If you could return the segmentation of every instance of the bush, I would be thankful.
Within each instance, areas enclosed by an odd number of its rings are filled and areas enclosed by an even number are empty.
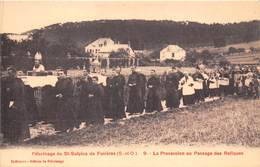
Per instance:
[[[170,66],[174,66],[181,67],[185,64],[183,63],[185,62],[171,59],[167,59],[164,61],[166,65]]]
[[[239,48],[236,50],[240,53],[241,52],[245,52],[245,49],[243,48]]]
[[[256,48],[252,47],[250,47],[250,51],[253,52],[257,51],[256,50]]]
[[[222,58],[219,62],[219,65],[222,67],[226,67],[224,66],[230,65],[230,63],[226,58]]]
[[[238,52],[236,48],[232,47],[229,47],[228,52],[229,54],[236,53]]]

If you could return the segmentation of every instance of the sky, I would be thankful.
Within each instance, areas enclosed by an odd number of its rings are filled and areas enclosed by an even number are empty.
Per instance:
[[[32,1],[28,2],[8,1],[0,1],[0,33],[22,33],[34,29],[38,29],[53,24],[57,23],[74,22],[107,19],[123,19],[121,20],[132,19],[159,20],[188,21],[194,21],[202,23],[229,23],[256,20],[260,20],[260,0],[258,1],[245,2],[241,1],[217,2],[201,1],[197,2],[191,1],[186,2],[160,1],[134,1],[118,1],[114,2],[100,1],[93,2],[89,1],[79,1],[75,2],[69,1]]]

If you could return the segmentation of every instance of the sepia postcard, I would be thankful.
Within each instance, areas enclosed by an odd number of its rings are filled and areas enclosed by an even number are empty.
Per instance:
[[[0,122],[0,167],[119,167],[145,166],[180,167],[260,167],[259,157],[260,153],[260,1],[146,1],[42,1],[10,1],[2,0],[0,4],[0,38],[1,86],[0,99],[1,103]]]

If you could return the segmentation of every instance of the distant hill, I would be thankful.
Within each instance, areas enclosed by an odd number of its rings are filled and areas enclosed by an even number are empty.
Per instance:
[[[4,57],[3,62],[4,66],[11,64],[17,59],[18,63],[15,63],[18,67],[25,68],[21,60],[14,57],[19,56],[23,56],[32,57],[36,51],[40,51],[43,55],[45,59],[45,63],[52,68],[58,65],[65,64],[62,59],[65,59],[68,53],[73,56],[87,56],[84,52],[84,46],[101,37],[107,37],[112,38],[115,42],[126,43],[130,42],[131,46],[134,50],[144,50],[142,49],[157,51],[161,48],[169,44],[176,44],[186,49],[200,47],[225,47],[226,45],[240,43],[247,43],[253,41],[260,40],[260,20],[228,24],[205,24],[194,22],[179,22],[163,20],[161,21],[134,20],[100,20],[96,21],[70,22],[62,24],[55,24],[39,29],[35,29],[24,33],[21,35],[28,35],[30,40],[25,40],[19,43],[9,40],[6,33],[1,35],[1,54]],[[151,54],[152,58],[157,54]],[[31,56],[27,54],[31,52]]]
[[[33,34],[40,34],[40,37],[51,43],[57,43],[68,40],[74,43],[79,47],[83,47],[88,43],[100,37],[110,37],[114,40],[123,43],[130,41],[133,48],[136,49],[152,48],[171,43],[189,47],[195,46],[216,45],[221,45],[245,42],[254,41],[260,39],[260,21],[243,22],[231,24],[203,24],[195,22],[186,22],[164,21],[127,20],[100,20],[98,21],[70,22],[62,24],[56,24],[45,27],[39,30],[33,30]]]

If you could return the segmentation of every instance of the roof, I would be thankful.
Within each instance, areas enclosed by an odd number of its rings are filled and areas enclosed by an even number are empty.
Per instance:
[[[104,44],[106,40],[107,41],[114,43],[114,41],[110,38],[99,38],[97,39],[86,46],[86,47],[90,47],[91,46],[92,47],[99,46],[99,44]]]
[[[177,45],[168,45],[167,47],[161,50],[161,52],[164,51],[185,51],[185,50]]]

